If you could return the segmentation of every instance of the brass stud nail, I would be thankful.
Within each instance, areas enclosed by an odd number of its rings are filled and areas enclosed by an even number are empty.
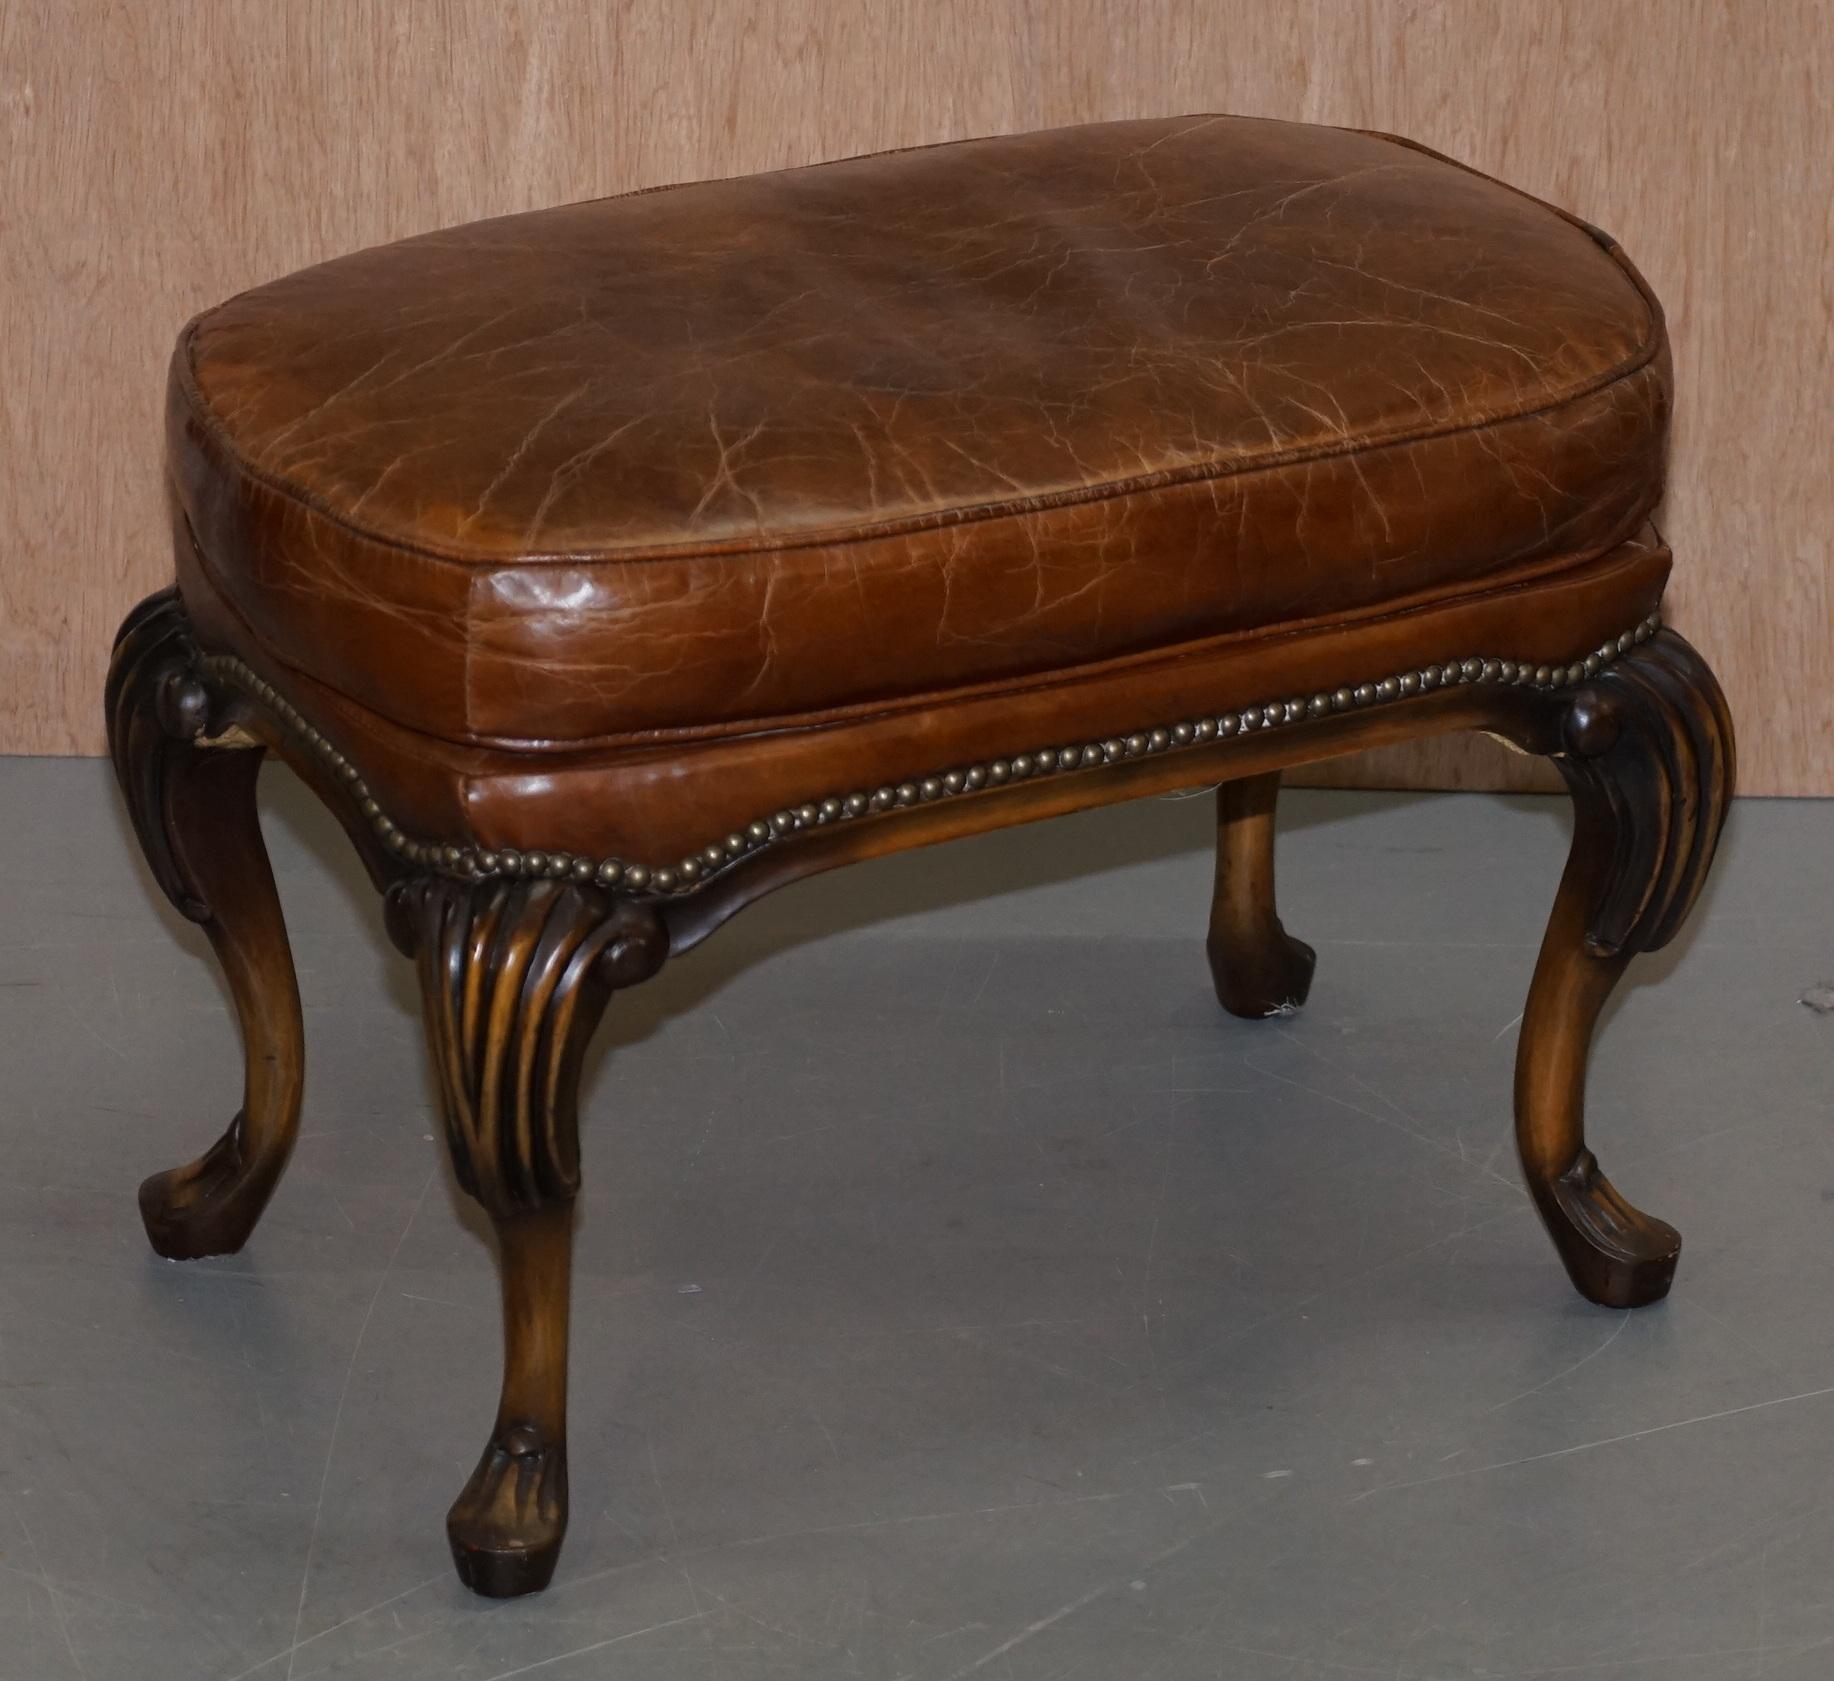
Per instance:
[[[1298,721],[1461,683],[1513,683],[1544,689],[1566,687],[1594,676],[1615,658],[1658,632],[1661,614],[1655,611],[1633,628],[1571,664],[1537,665],[1514,660],[1475,656],[1311,696],[1249,706],[1237,713],[1176,723],[1097,742],[1071,744],[974,764],[898,785],[834,796],[757,820],[673,868],[653,872],[609,858],[600,864],[562,852],[486,851],[410,840],[383,812],[352,762],[268,685],[234,661],[209,655],[198,662],[205,671],[234,674],[244,688],[269,700],[275,712],[290,721],[300,741],[325,758],[389,848],[412,859],[470,872],[563,876],[673,891],[776,837],[798,829],[899,805],[906,806],[1054,770],[1069,771]]]

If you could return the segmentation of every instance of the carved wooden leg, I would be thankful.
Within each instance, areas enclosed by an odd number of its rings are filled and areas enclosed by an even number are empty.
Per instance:
[[[566,1387],[572,1205],[579,1181],[576,1101],[580,1059],[613,990],[653,974],[666,952],[667,938],[654,911],[569,881],[424,879],[399,883],[389,892],[389,926],[398,945],[417,956],[427,1025],[455,1176],[491,1217],[500,1241],[505,1335],[504,1377],[497,1417],[482,1458],[448,1515],[448,1533],[460,1577],[474,1591],[502,1598],[540,1590],[553,1575],[567,1521]]]
[[[1275,811],[1280,775],[1274,772],[1223,783],[1217,790],[1218,829],[1215,887],[1206,948],[1219,1001],[1228,1012],[1251,1020],[1288,1013],[1305,1002],[1316,962],[1313,948],[1286,933],[1277,913],[1275,894]]]
[[[1573,1282],[1583,1295],[1603,1305],[1632,1308],[1660,1299],[1670,1288],[1681,1242],[1674,1228],[1635,1209],[1607,1180],[1584,1140],[1583,1115],[1587,1056],[1593,1029],[1608,996],[1634,953],[1665,945],[1689,912],[1708,871],[1734,784],[1734,739],[1724,699],[1710,671],[1686,642],[1666,630],[1567,696],[1559,751],[1556,757],[1578,807],[1576,834],[1532,982],[1518,1046],[1515,1095],[1518,1144],[1528,1184]]]
[[[303,1074],[303,1029],[294,970],[282,915],[256,814],[255,787],[264,752],[223,718],[226,701],[199,676],[187,625],[175,592],[169,590],[144,602],[125,622],[117,639],[105,694],[111,756],[142,848],[161,888],[180,912],[203,927],[224,970],[238,1015],[246,1058],[243,1106],[221,1138],[196,1161],[148,1179],[139,1190],[140,1209],[153,1247],[168,1258],[185,1259],[236,1251],[247,1240],[283,1169],[297,1133]]]

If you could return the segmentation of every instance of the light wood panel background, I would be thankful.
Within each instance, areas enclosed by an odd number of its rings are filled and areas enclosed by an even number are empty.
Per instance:
[[[44,754],[100,751],[99,689],[110,635],[126,607],[169,576],[159,491],[159,402],[167,347],[185,317],[235,290],[348,249],[478,217],[654,183],[780,166],[894,145],[1105,118],[1202,110],[1240,111],[1402,131],[1572,208],[1620,236],[1669,305],[1682,392],[1667,528],[1681,558],[1671,614],[1722,672],[1742,727],[1743,787],[1757,793],[1834,794],[1834,597],[1826,532],[1834,522],[1834,267],[1831,13],[1823,0],[738,0],[520,0],[0,0],[5,190],[0,206],[0,749]],[[1520,781],[1524,769],[1484,743],[1439,745],[1345,767],[1354,780],[1443,786]]]

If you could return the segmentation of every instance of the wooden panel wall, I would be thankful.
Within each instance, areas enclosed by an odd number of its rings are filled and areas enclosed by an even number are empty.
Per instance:
[[[99,692],[108,638],[125,607],[168,576],[158,477],[158,409],[166,351],[185,317],[234,290],[344,250],[471,218],[660,182],[785,165],[887,146],[1102,118],[1202,110],[1241,111],[1403,131],[1573,208],[1619,235],[1669,304],[1682,400],[1667,528],[1682,558],[1672,614],[1722,671],[1743,728],[1744,787],[1753,792],[1834,794],[1834,597],[1826,533],[1834,521],[1832,18],[1822,0],[731,0],[0,0],[0,107],[5,149],[0,228],[0,749],[44,754],[100,750]],[[1449,746],[1351,767],[1360,779],[1465,785],[1518,774],[1491,751]]]

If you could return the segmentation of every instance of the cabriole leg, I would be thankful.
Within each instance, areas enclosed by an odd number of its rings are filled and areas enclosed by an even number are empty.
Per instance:
[[[566,1400],[572,1205],[578,1187],[577,1090],[581,1058],[613,990],[652,974],[666,952],[666,935],[653,911],[567,881],[424,879],[398,883],[389,891],[389,926],[396,943],[417,956],[426,1023],[455,1176],[491,1217],[500,1244],[505,1338],[503,1383],[496,1419],[480,1462],[448,1514],[448,1533],[460,1578],[477,1593],[505,1597],[540,1590],[553,1574],[567,1523]]]
[[[1275,772],[1223,783],[1217,790],[1217,845],[1215,887],[1206,949],[1220,1003],[1232,1014],[1253,1020],[1291,1012],[1305,1001],[1314,971],[1315,953],[1310,946],[1286,933],[1277,913],[1275,894],[1275,812],[1280,776]]]
[[[1670,1288],[1681,1244],[1675,1229],[1631,1206],[1605,1177],[1584,1139],[1584,1091],[1589,1045],[1601,1010],[1633,954],[1665,945],[1691,909],[1711,863],[1734,782],[1734,739],[1723,695],[1707,666],[1684,640],[1665,630],[1566,697],[1557,762],[1578,808],[1575,837],[1531,985],[1518,1046],[1515,1089],[1517,1139],[1527,1182],[1574,1284],[1588,1299],[1608,1306],[1633,1307],[1659,1300]]]
[[[198,673],[190,633],[176,592],[168,590],[147,600],[126,620],[117,638],[105,695],[111,756],[138,838],[157,882],[177,909],[203,927],[223,969],[237,1012],[246,1057],[243,1106],[221,1138],[196,1161],[148,1179],[139,1190],[140,1207],[153,1248],[178,1260],[234,1252],[248,1239],[284,1167],[296,1138],[303,1081],[303,1027],[290,947],[256,813],[255,787],[264,752],[224,717],[226,702]]]

